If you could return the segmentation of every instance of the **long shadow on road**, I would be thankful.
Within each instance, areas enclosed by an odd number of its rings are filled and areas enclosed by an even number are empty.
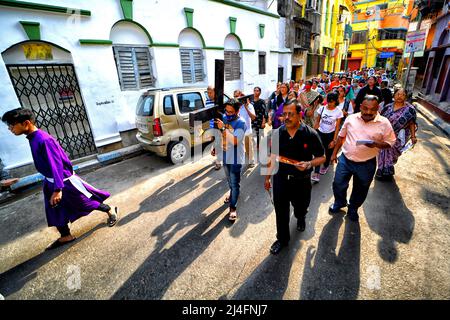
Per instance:
[[[152,232],[152,236],[157,237],[156,245],[152,252],[128,280],[117,290],[111,299],[161,299],[171,285],[189,266],[192,262],[204,252],[221,231],[230,224],[225,215],[213,228],[209,229],[214,222],[225,210],[225,204],[205,217],[199,215],[222,196],[227,189],[224,183],[218,183],[206,191],[199,197],[194,199],[187,205],[171,213],[164,222]],[[166,245],[181,229],[195,224],[195,226],[167,249]]]
[[[342,214],[337,214],[327,223],[322,232],[318,244],[317,251],[312,245],[307,249],[307,253],[301,286],[301,291],[300,298],[307,300],[349,300],[356,299],[358,295],[360,284],[360,224],[346,220],[344,235],[340,248],[338,250],[338,234],[344,220]]]
[[[366,220],[371,230],[378,234],[381,238],[378,243],[378,251],[381,258],[390,263],[394,263],[398,258],[397,243],[407,244],[411,240],[413,233],[415,224],[415,220],[412,213],[405,204],[398,186],[395,180],[387,182],[380,182],[376,180],[367,200],[363,205]]]
[[[26,284],[37,276],[37,272],[40,268],[61,255],[74,246],[80,245],[82,241],[98,230],[108,226],[104,223],[102,223],[93,228],[86,233],[79,237],[78,237],[76,241],[59,248],[49,251],[44,251],[30,259],[1,274],[0,275],[0,293],[6,297],[7,297],[22,289]]]
[[[209,166],[205,166],[189,176],[184,178],[178,182],[172,179],[152,193],[152,195],[141,202],[138,210],[129,214],[118,222],[119,227],[120,226],[124,225],[138,218],[142,214],[150,212],[156,212],[171,204],[188,193],[193,191],[198,188],[204,173],[206,178],[207,177],[211,178],[211,174],[213,169]]]
[[[318,218],[320,204],[329,202],[332,195],[329,181],[333,178],[331,171],[320,183],[313,186],[311,201],[306,219],[306,228],[303,233],[299,233],[295,228],[296,222],[296,218],[291,214],[290,224],[291,238],[288,248],[282,251],[278,256],[268,255],[259,265],[252,274],[248,277],[243,285],[237,290],[231,299],[253,299],[274,300],[283,299],[285,293],[289,285],[289,276],[291,272],[292,266],[298,253],[302,248],[301,240],[308,240],[313,238],[315,233],[315,225]],[[276,232],[276,227],[274,224],[274,236]],[[268,253],[270,248],[264,248]]]

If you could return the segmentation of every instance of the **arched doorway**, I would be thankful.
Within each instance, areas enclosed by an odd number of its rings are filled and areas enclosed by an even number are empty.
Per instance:
[[[200,33],[192,28],[185,28],[179,35],[178,41],[180,48],[180,58],[183,83],[191,83],[206,82],[206,72],[204,64],[204,52],[203,54],[204,40]]]
[[[75,70],[70,52],[49,42],[41,41],[24,41],[9,48],[3,52],[2,56],[18,99],[22,107],[30,109],[35,113],[37,126],[46,131],[58,140],[60,144],[72,159],[83,157],[97,152]]]

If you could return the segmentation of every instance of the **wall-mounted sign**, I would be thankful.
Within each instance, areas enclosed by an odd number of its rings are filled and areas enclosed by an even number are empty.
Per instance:
[[[69,101],[73,99],[74,99],[74,92],[69,88],[65,87],[61,89],[58,92],[60,96],[59,99],[61,101]]]
[[[30,44],[24,44],[22,45],[24,52],[24,54],[27,60],[53,60],[52,48],[50,45],[42,43],[34,43]]]
[[[426,38],[426,30],[422,30],[418,31],[408,32],[406,36],[406,42],[405,53],[410,53],[414,52],[423,51],[424,46]]]
[[[379,56],[379,58],[390,58],[394,56],[394,52],[382,52]]]

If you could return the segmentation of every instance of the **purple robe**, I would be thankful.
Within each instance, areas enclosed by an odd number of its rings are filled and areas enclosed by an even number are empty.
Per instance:
[[[73,168],[71,162],[58,142],[51,136],[42,130],[38,130],[26,136],[29,141],[35,166],[38,172],[45,176],[43,187],[46,214],[48,226],[54,226],[59,227],[67,225],[69,222],[73,222],[83,216],[87,215],[98,208],[110,195],[108,192],[96,189],[73,174]],[[53,209],[50,204],[50,199],[53,193],[56,189],[62,189],[62,198],[60,203]],[[85,189],[84,193],[79,189]],[[80,186],[76,187],[78,181]],[[67,179],[71,177],[72,181]]]

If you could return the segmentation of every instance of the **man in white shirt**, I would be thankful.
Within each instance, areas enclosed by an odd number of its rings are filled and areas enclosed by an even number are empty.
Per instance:
[[[239,117],[240,117],[244,120],[246,124],[245,140],[245,154],[246,162],[250,168],[255,167],[253,144],[252,134],[253,134],[251,123],[256,117],[254,106],[250,103],[250,99],[247,99],[247,101],[243,103],[238,113]],[[235,90],[233,95],[235,99],[239,99],[245,95],[239,90]]]

